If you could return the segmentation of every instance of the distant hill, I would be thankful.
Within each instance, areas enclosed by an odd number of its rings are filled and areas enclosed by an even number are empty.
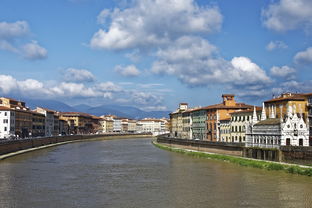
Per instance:
[[[125,117],[129,118],[138,119],[149,117],[157,118],[168,117],[169,111],[154,111],[146,112],[148,111],[143,111],[135,107],[128,106],[114,105],[103,105],[95,107],[86,108],[85,104],[81,109],[80,107],[82,106],[73,106],[77,109],[84,112],[98,116],[110,114],[119,116],[120,117]]]
[[[65,112],[72,112],[76,111],[76,109],[62,102],[53,100],[49,100],[33,99],[23,98],[23,102],[24,100],[26,102],[26,106],[32,109],[34,109],[37,107],[42,107],[47,108],[53,110]]]
[[[72,106],[70,106],[62,102],[53,100],[48,100],[32,99],[24,98],[23,101],[25,101],[27,106],[34,110],[37,107],[42,107],[47,108],[53,110],[64,112],[83,112],[94,115],[98,116],[111,114],[116,116],[129,118],[136,119],[140,119],[148,117],[155,118],[159,118],[168,117],[169,111],[143,111],[135,107],[128,106],[114,105],[101,105],[96,107],[92,107],[88,105],[84,104]]]

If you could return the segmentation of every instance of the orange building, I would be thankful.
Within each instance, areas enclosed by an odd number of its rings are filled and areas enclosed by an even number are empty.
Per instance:
[[[243,110],[252,109],[253,107],[254,106],[243,104],[245,103],[236,103],[235,98],[234,100],[235,95],[231,94],[223,94],[222,96],[223,102],[219,104],[212,105],[201,108],[205,110],[206,110],[207,114],[206,126],[207,130],[207,137],[206,137],[208,141],[212,141],[217,142],[215,141],[220,141],[217,125],[220,120],[222,120],[231,118],[230,113],[234,112],[238,110]]]

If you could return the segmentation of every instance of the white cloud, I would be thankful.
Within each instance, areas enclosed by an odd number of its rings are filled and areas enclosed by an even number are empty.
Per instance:
[[[284,31],[296,29],[303,27],[303,28],[307,29],[311,28],[312,20],[312,0],[280,0],[277,2],[271,3],[266,9],[262,11],[263,21],[264,25],[268,28],[277,31]]]
[[[47,50],[39,45],[36,41],[32,41],[31,43],[28,43],[23,46],[22,47],[21,54],[22,54],[24,58],[32,60],[44,59],[47,58]]]
[[[19,55],[20,55],[26,59],[33,60],[35,60],[47,58],[47,50],[38,44],[37,41],[32,41],[23,45],[22,42],[25,42],[26,37],[30,33],[28,23],[25,21],[16,21],[18,22],[10,23],[4,22],[0,22],[0,50],[3,50],[15,53]]]
[[[136,49],[131,52],[126,54],[125,57],[129,58],[132,62],[138,62],[141,58],[140,50]]]
[[[121,75],[127,77],[132,77],[137,76],[141,73],[140,72],[136,67],[137,66],[131,65],[125,66],[117,65],[114,70]]]
[[[64,79],[65,81],[74,82],[91,82],[95,81],[95,76],[89,71],[85,69],[81,69],[69,68],[65,71],[64,75]]]
[[[133,92],[130,91],[132,101],[138,104],[142,105],[146,105],[150,104],[157,105],[162,103],[163,99],[161,96],[154,94],[150,92],[148,92],[132,91]]]
[[[276,94],[280,94],[284,92],[296,92],[300,93],[305,92],[311,92],[312,90],[312,80],[304,81],[302,82],[298,81],[292,80],[280,84],[280,86],[273,89],[273,93]]]
[[[102,49],[110,49],[117,50],[131,48],[162,45],[168,43],[173,40],[182,35],[201,34],[205,34],[220,30],[223,18],[217,7],[200,7],[192,0],[137,0],[132,7],[123,10],[115,9],[109,13],[107,10],[103,10],[98,17],[98,22],[105,22],[109,16],[112,19],[108,29],[99,29],[93,36],[90,42],[90,46],[93,48]]]
[[[27,22],[25,21],[19,21],[12,23],[4,22],[0,22],[0,39],[9,39],[26,35],[29,33],[29,27]]]
[[[270,71],[273,76],[280,77],[288,79],[290,79],[294,78],[294,75],[296,71],[295,69],[288,66],[284,66],[280,67],[276,66],[273,66],[270,70]]]
[[[114,83],[109,81],[110,82],[103,82],[99,84],[96,86],[97,90],[104,92],[121,92],[123,90],[122,87]]]
[[[159,59],[153,63],[152,72],[159,74],[165,74],[174,75],[183,82],[190,86],[194,86],[218,84],[228,84],[232,86],[256,85],[261,84],[268,84],[272,81],[266,74],[264,70],[254,63],[247,57],[235,57],[230,61],[225,60],[217,55],[217,49],[206,40],[199,38],[183,37],[176,41],[166,49],[159,50],[158,55]]]
[[[110,11],[109,9],[105,9],[101,11],[97,18],[97,22],[100,24],[105,24],[107,22],[107,18],[110,17]]]
[[[99,102],[119,103],[143,107],[158,105],[161,105],[164,100],[163,94],[154,90],[149,90],[149,92],[145,92],[140,89],[125,89],[115,83],[111,82],[95,83],[92,85],[88,86],[82,83],[66,82],[49,82],[42,82],[34,79],[18,80],[9,75],[0,75],[0,94],[11,96],[24,96],[26,95],[30,98],[37,98],[58,99],[62,98],[71,99],[83,99],[90,98],[95,99]]]
[[[0,92],[6,94],[10,93],[12,91],[16,90],[18,87],[16,79],[11,76],[7,75],[0,75]]]
[[[15,53],[19,53],[19,50],[16,48],[9,42],[5,40],[1,40],[0,38],[0,50],[2,50],[9,51]]]
[[[281,41],[270,41],[266,47],[267,50],[270,51],[277,49],[285,49],[289,47],[283,42]]]
[[[294,57],[294,61],[297,63],[302,64],[311,64],[312,62],[312,47],[307,48],[305,51],[298,52]]]
[[[142,108],[142,110],[147,111],[166,111],[169,109],[165,106],[157,105],[159,106],[149,106]]]

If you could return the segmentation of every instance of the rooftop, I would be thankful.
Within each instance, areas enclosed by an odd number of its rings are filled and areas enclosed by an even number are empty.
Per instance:
[[[268,119],[261,121],[256,124],[255,125],[255,126],[266,125],[279,125],[280,123],[280,119],[278,118],[271,118],[269,119]]]
[[[281,101],[304,101],[305,99],[304,94],[293,94],[289,93],[287,94],[283,94],[276,98],[274,98],[270,100],[265,101],[264,103],[278,102]]]
[[[231,113],[229,114],[234,114],[247,113],[255,111],[254,110],[254,108],[245,110],[239,110]],[[260,107],[256,106],[256,112],[262,111],[262,107]]]

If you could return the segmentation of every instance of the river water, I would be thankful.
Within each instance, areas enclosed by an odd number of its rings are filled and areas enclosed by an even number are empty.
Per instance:
[[[106,208],[110,207],[119,208],[154,208],[219,207],[281,207],[308,208],[312,207],[312,177],[298,176],[276,171],[269,171],[238,166],[234,164],[206,159],[200,159],[159,149],[153,146],[150,139],[126,139],[122,140],[108,140],[74,143],[41,150],[13,157],[0,162],[0,208],[18,207],[29,208],[66,208],[75,207]]]

